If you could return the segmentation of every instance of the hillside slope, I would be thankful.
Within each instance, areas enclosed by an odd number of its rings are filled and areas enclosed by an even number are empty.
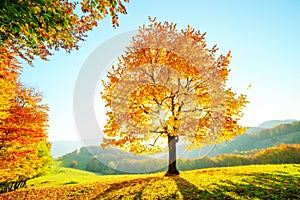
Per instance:
[[[100,176],[96,183],[93,181],[89,183],[49,187],[45,184],[46,187],[38,188],[33,184],[29,188],[7,193],[1,194],[0,199],[2,200],[29,199],[33,200],[38,199],[116,199],[300,199],[300,165],[292,164],[288,165],[263,165],[208,169],[182,172],[180,176],[166,177],[161,173],[145,175]],[[73,178],[75,179],[77,175],[74,170],[74,175],[69,177],[68,183]],[[45,176],[43,181],[47,180],[47,176]],[[61,176],[61,172],[57,177]]]
[[[284,124],[292,123],[293,122],[298,121],[294,119],[289,119],[285,120],[271,120],[264,122],[257,126],[264,129],[272,128],[279,125]]]
[[[51,153],[52,157],[57,158],[74,151],[79,149],[83,146],[99,146],[100,142],[101,142],[101,138],[100,138],[93,140],[87,141],[86,140],[84,145],[82,145],[80,141],[56,141],[52,142]],[[260,124],[259,127],[251,127],[247,130],[247,134],[254,132],[260,131],[267,128],[271,128],[277,125],[278,125],[290,123],[297,120],[269,120],[271,121],[267,121]],[[177,155],[182,155],[183,158],[192,158],[196,157],[192,154],[194,154],[199,157],[199,155],[202,156],[206,156],[208,151],[204,151],[206,150],[210,150],[212,148],[205,148],[207,149],[202,149],[204,153],[198,153],[200,152],[192,153],[192,150],[191,153],[185,152],[185,154],[179,154]],[[183,150],[185,151],[186,147],[182,147],[184,148]],[[166,154],[165,157],[167,156]]]
[[[182,158],[195,158],[203,156],[208,156],[213,157],[222,154],[236,153],[240,153],[244,151],[248,151],[256,149],[263,149],[277,145],[282,143],[289,144],[295,144],[300,143],[300,122],[299,121],[286,124],[281,124],[269,129],[264,129],[252,132],[238,136],[234,138],[230,141],[222,143],[218,145],[215,145],[211,147],[206,147],[202,149],[198,149],[191,151],[185,151],[186,147],[184,146],[179,147],[178,155],[183,155]]]
[[[300,122],[294,122],[290,124],[280,125],[270,129],[266,129],[250,133],[235,137],[232,141],[225,142],[214,146],[207,146],[200,149],[196,149],[188,152],[185,145],[177,146],[177,158],[200,158],[207,155],[211,157],[215,157],[222,154],[244,154],[250,151],[264,149],[283,143],[288,144],[295,144],[300,143]],[[134,154],[125,152],[115,149],[107,149],[103,150],[98,146],[90,147],[84,147],[79,150],[81,151],[75,151],[64,156],[60,159],[64,167],[72,167],[78,169],[93,171],[101,171],[105,174],[111,174],[111,168],[105,173],[105,167],[110,166],[113,168],[118,168],[119,170],[128,172],[134,168],[134,172],[139,173],[153,171],[161,169],[168,164],[162,161],[169,156],[161,154],[159,158],[161,159],[154,158],[150,156],[134,156]],[[141,167],[137,167],[138,164]]]

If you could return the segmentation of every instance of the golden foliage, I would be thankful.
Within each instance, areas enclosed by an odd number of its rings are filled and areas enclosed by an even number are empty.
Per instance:
[[[203,144],[209,144],[223,141],[245,132],[244,128],[237,124],[242,116],[242,110],[247,102],[245,95],[238,95],[225,87],[230,70],[228,68],[231,56],[229,52],[216,58],[217,45],[210,49],[206,46],[205,35],[189,26],[185,29],[178,31],[175,23],[162,23],[150,18],[150,24],[141,26],[138,33],[132,40],[122,57],[118,59],[117,67],[113,65],[107,76],[108,80],[103,82],[104,90],[101,94],[109,111],[107,115],[108,119],[103,132],[108,136],[104,139],[103,147],[110,146],[116,146],[137,153],[149,153],[158,151],[167,145],[166,137],[171,136],[180,136],[194,147],[198,147]]]
[[[1,53],[0,58],[0,130],[0,183],[22,181],[36,176],[42,172],[51,159],[49,151],[50,151],[50,146],[46,144],[47,137],[48,107],[47,105],[43,105],[41,95],[32,88],[27,88],[18,82],[20,69],[19,64],[15,58],[16,54],[11,52],[4,48],[0,48]]]

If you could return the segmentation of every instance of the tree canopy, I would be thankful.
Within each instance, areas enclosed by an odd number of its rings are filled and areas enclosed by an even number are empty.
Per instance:
[[[63,49],[69,52],[74,49],[78,49],[78,42],[84,40],[85,34],[97,25],[97,21],[101,20],[109,14],[112,18],[112,22],[113,26],[118,26],[118,13],[126,14],[126,10],[121,0],[82,0],[78,2],[74,1],[63,0],[2,0],[0,3],[0,45],[5,47],[11,51],[15,52],[18,56],[24,59],[31,64],[35,55],[45,60],[50,55],[52,49],[58,50]],[[129,2],[129,0],[124,0],[124,2]]]
[[[3,49],[2,54],[0,54],[0,138],[0,192],[16,189],[21,185],[23,185],[29,179],[43,174],[47,171],[52,160],[50,153],[50,145],[47,141],[48,113],[47,115],[48,106],[42,103],[42,97],[35,89],[28,87],[24,87],[19,81],[19,75],[20,69],[18,61],[14,58],[14,54]]]
[[[161,150],[168,145],[170,154],[168,162],[174,162],[176,158],[176,148],[175,144],[179,137],[186,142],[190,144],[190,148],[202,146],[206,144],[218,143],[245,132],[244,128],[237,123],[243,115],[242,110],[247,102],[245,94],[238,95],[229,88],[226,88],[226,82],[230,71],[228,67],[231,56],[229,52],[216,58],[217,45],[210,49],[206,46],[205,35],[189,26],[185,29],[177,31],[175,23],[160,23],[150,19],[150,25],[139,27],[139,34],[134,37],[123,56],[119,58],[117,66],[113,66],[107,75],[108,81],[104,81],[104,90],[101,96],[106,102],[108,120],[104,128],[105,137],[103,147],[116,146],[128,151],[139,153],[153,153]]]

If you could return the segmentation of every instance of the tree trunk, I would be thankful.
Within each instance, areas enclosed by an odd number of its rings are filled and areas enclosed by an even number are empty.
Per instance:
[[[169,157],[169,163],[168,170],[166,174],[166,176],[171,175],[179,175],[179,172],[176,167],[176,148],[177,138],[176,136],[172,136],[168,135],[168,141]]]

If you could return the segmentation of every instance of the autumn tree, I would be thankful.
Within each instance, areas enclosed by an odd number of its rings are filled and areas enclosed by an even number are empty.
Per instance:
[[[48,107],[42,104],[42,100],[41,95],[32,88],[25,87],[20,83],[18,78],[20,70],[19,64],[15,57],[15,54],[3,48],[0,48],[1,51],[0,58],[0,129],[0,192],[3,192],[15,189],[24,185],[28,179],[44,174],[48,170],[52,160],[50,153],[50,145],[47,141],[47,130],[48,114],[47,116]]]
[[[126,10],[122,0],[83,0],[79,1],[57,0],[0,0],[0,46],[5,47],[11,51],[15,52],[20,57],[24,59],[31,64],[35,55],[45,60],[50,55],[52,49],[57,50],[64,49],[68,52],[74,49],[78,49],[78,42],[84,39],[87,32],[97,25],[98,21],[104,19],[107,15],[111,16],[113,26],[118,26],[118,13],[126,14]],[[124,2],[129,2],[129,0],[124,0]]]
[[[25,184],[27,179],[43,174],[47,169],[52,160],[50,154],[50,143],[47,142],[47,127],[48,117],[47,113],[48,107],[42,104],[42,99],[40,94],[36,92],[33,88],[25,87],[19,82],[19,74],[22,67],[18,61],[19,58],[23,59],[32,65],[35,56],[45,60],[52,54],[54,50],[64,49],[68,52],[78,48],[78,42],[84,40],[86,33],[94,28],[99,21],[108,16],[112,17],[112,23],[114,27],[118,26],[118,13],[126,14],[126,10],[123,3],[130,0],[83,0],[79,1],[57,0],[1,0],[0,3],[0,164],[0,192],[16,189]]]
[[[26,183],[28,179],[44,174],[51,163],[52,159],[50,155],[50,146],[47,140],[47,127],[48,117],[47,112],[49,108],[45,105],[41,104],[42,99],[39,93],[37,93],[34,89],[22,86],[21,84],[17,84],[17,87],[15,97],[11,102],[9,109],[7,110],[8,114],[6,118],[1,120],[0,131],[0,164],[1,162],[0,172],[1,176],[0,183],[6,183],[6,185],[13,185],[22,182]]]
[[[15,57],[15,54],[14,54],[10,52],[6,49],[0,47],[0,125],[2,121],[2,120],[6,119],[9,115],[8,109],[9,109],[11,104],[10,103],[15,97],[16,84],[18,76],[19,76],[19,71],[20,67],[18,66],[18,62]]]
[[[17,87],[17,82],[19,74],[20,68],[18,65],[19,63],[15,57],[15,53],[13,53],[4,48],[0,47],[0,128],[3,128],[6,120],[10,117],[11,113],[10,110],[11,112],[12,103],[16,97]],[[0,143],[0,148],[2,148],[4,144]]]
[[[229,71],[228,66],[230,62],[230,52],[216,58],[217,46],[210,49],[206,46],[205,33],[202,34],[189,26],[185,29],[178,31],[174,23],[160,23],[150,19],[150,25],[139,27],[139,34],[134,37],[126,51],[118,60],[117,67],[113,66],[107,76],[107,81],[103,81],[104,85],[102,97],[106,102],[108,120],[104,128],[105,136],[102,147],[115,146],[138,154],[159,152],[168,144],[169,156],[169,166],[167,174],[180,174],[176,168],[176,143],[180,138],[189,144],[190,148],[196,148],[208,144],[217,143],[228,140],[237,135],[244,133],[245,129],[237,123],[242,116],[242,109],[247,102],[245,94],[238,95],[226,87]]]

